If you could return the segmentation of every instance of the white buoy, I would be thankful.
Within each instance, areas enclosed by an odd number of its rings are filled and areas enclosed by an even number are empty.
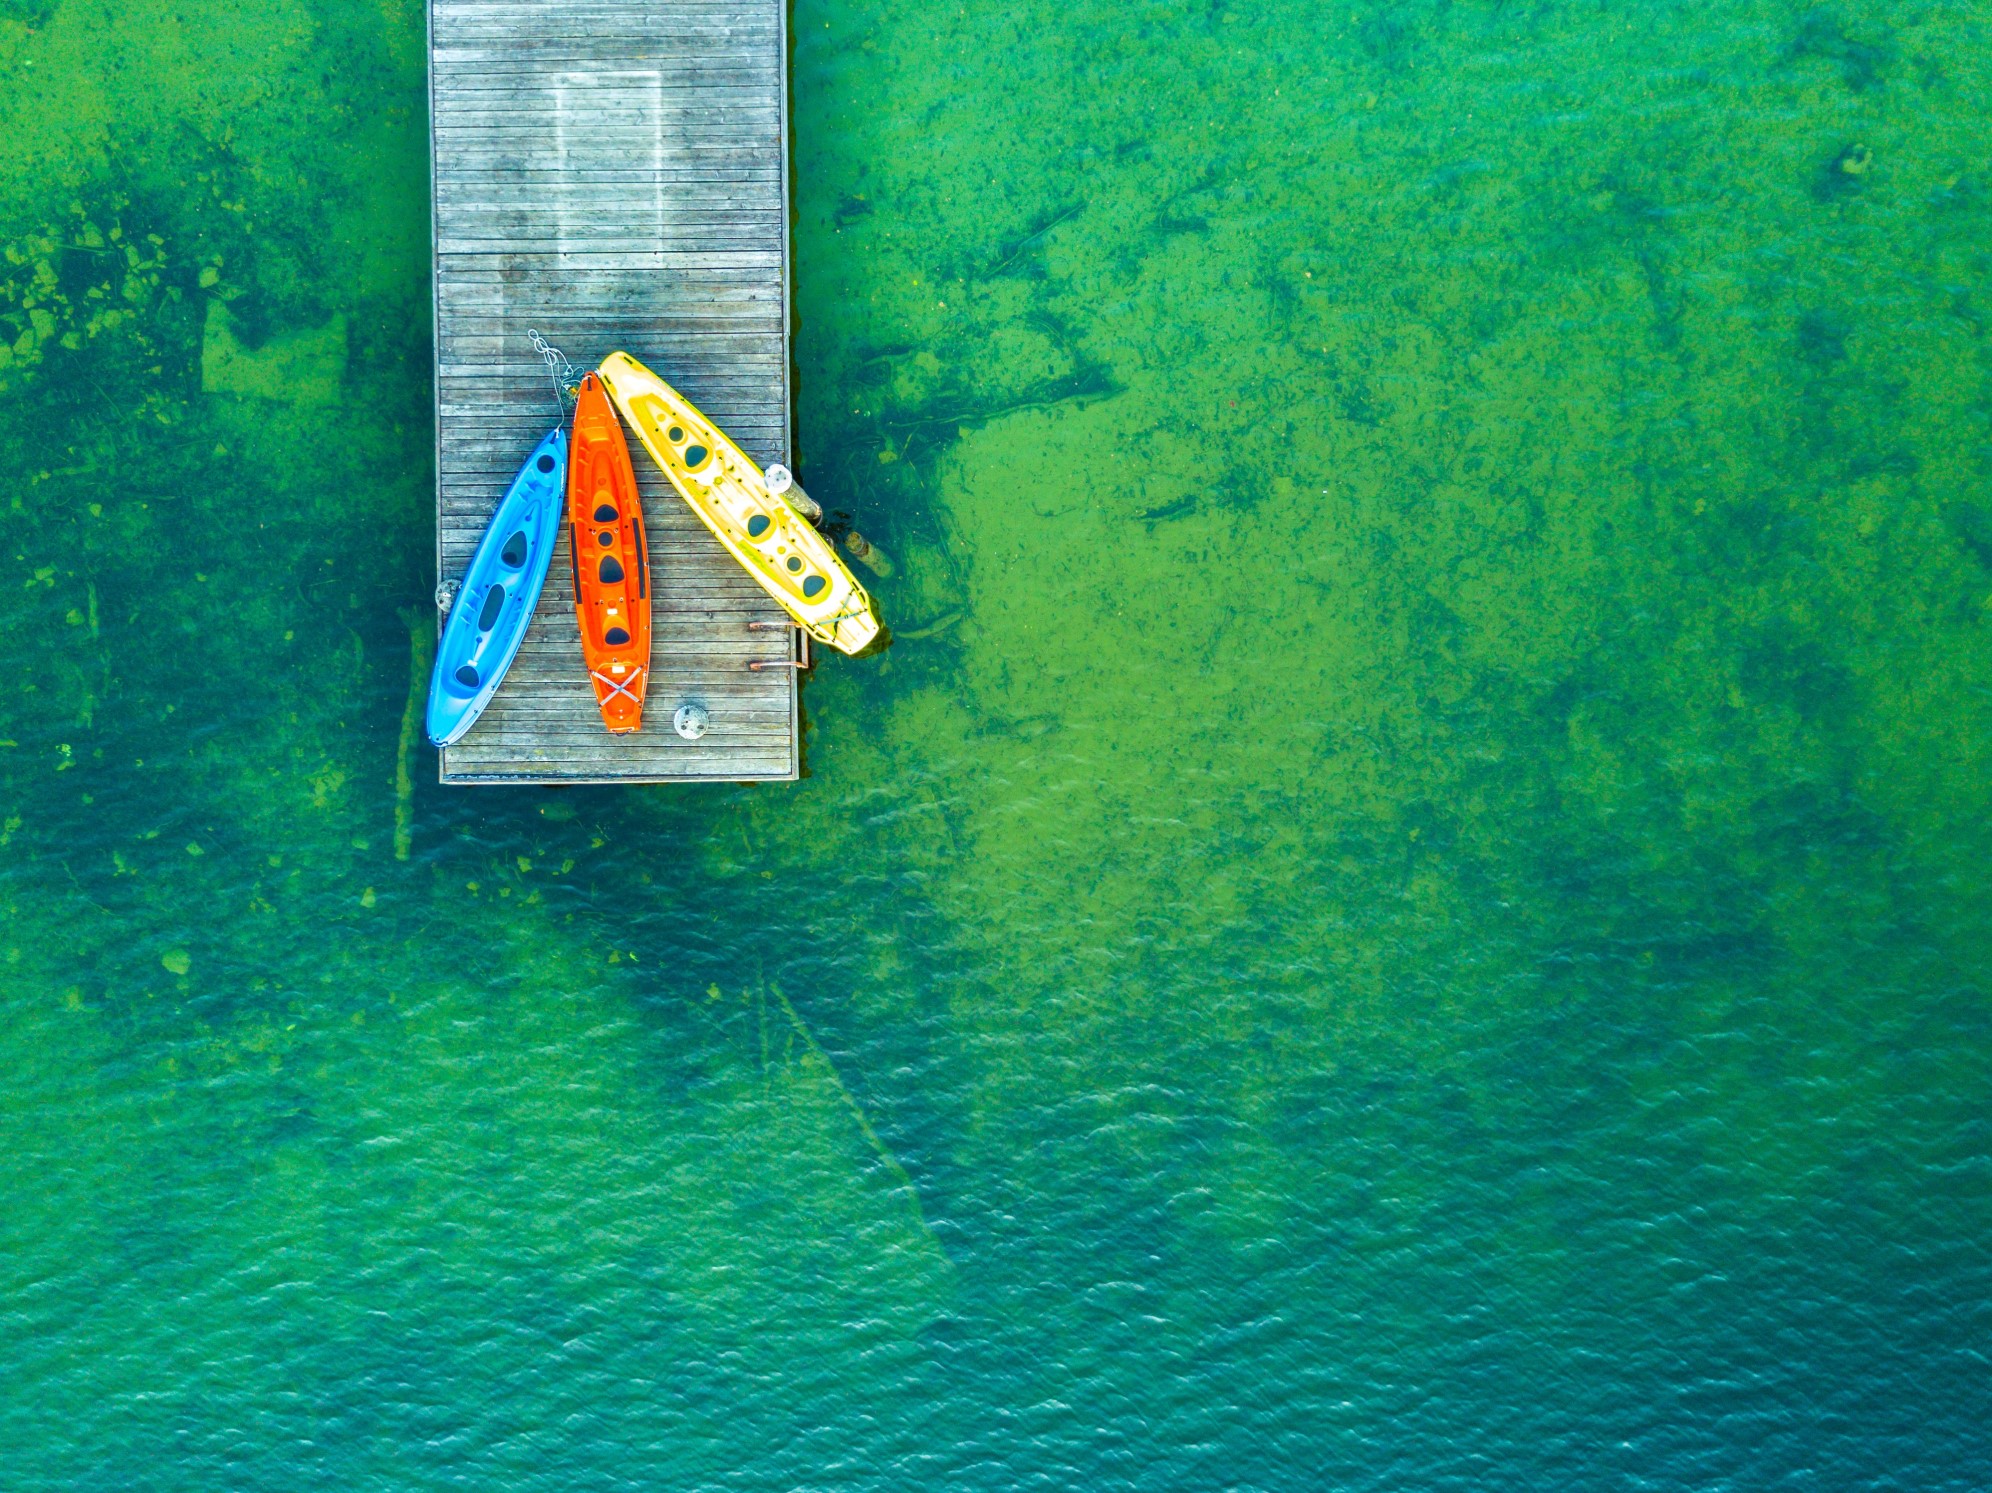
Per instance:
[[[688,703],[679,707],[673,717],[673,726],[678,735],[687,740],[698,740],[706,734],[710,726],[710,716],[705,707],[695,703]]]

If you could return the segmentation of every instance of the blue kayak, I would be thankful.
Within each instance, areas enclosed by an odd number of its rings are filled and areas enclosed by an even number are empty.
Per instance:
[[[427,733],[433,743],[444,747],[461,739],[487,707],[519,649],[539,600],[565,509],[567,440],[563,430],[555,427],[533,450],[501,500],[470,562],[440,637],[428,700]]]

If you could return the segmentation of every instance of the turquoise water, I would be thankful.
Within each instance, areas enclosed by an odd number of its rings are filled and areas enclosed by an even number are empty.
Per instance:
[[[433,587],[422,11],[408,0],[0,0],[0,452],[9,473],[0,563],[0,971],[0,1483],[11,1488],[1978,1488],[1992,1483],[1992,1012],[1992,339],[1992,32],[1974,6],[1391,3],[796,4],[793,14],[799,474],[896,563],[873,587],[896,641],[878,658],[824,660],[808,684],[805,782],[723,790],[443,791],[424,753],[400,819],[401,724]]]

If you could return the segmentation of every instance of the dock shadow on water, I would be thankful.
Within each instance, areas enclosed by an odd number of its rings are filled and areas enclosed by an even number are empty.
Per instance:
[[[815,670],[802,784],[689,791],[443,791],[404,722],[425,664],[432,480],[422,8],[408,0],[278,0],[242,10],[41,0],[1,7],[0,196],[1,646],[14,684],[0,728],[0,1300],[0,1435],[11,1485],[149,1487],[562,1486],[1315,1488],[1903,1481],[1976,1486],[1988,1445],[1984,1156],[1992,591],[1986,42],[1961,13],[1877,8],[1179,4],[793,10],[799,476],[891,560],[875,591],[893,646]]]

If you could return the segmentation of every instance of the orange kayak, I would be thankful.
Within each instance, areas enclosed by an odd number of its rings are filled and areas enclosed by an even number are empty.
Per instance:
[[[641,505],[628,449],[619,421],[597,376],[591,372],[582,381],[575,409],[568,472],[568,499],[575,591],[583,655],[608,732],[620,734],[640,729],[652,645],[652,611]]]

